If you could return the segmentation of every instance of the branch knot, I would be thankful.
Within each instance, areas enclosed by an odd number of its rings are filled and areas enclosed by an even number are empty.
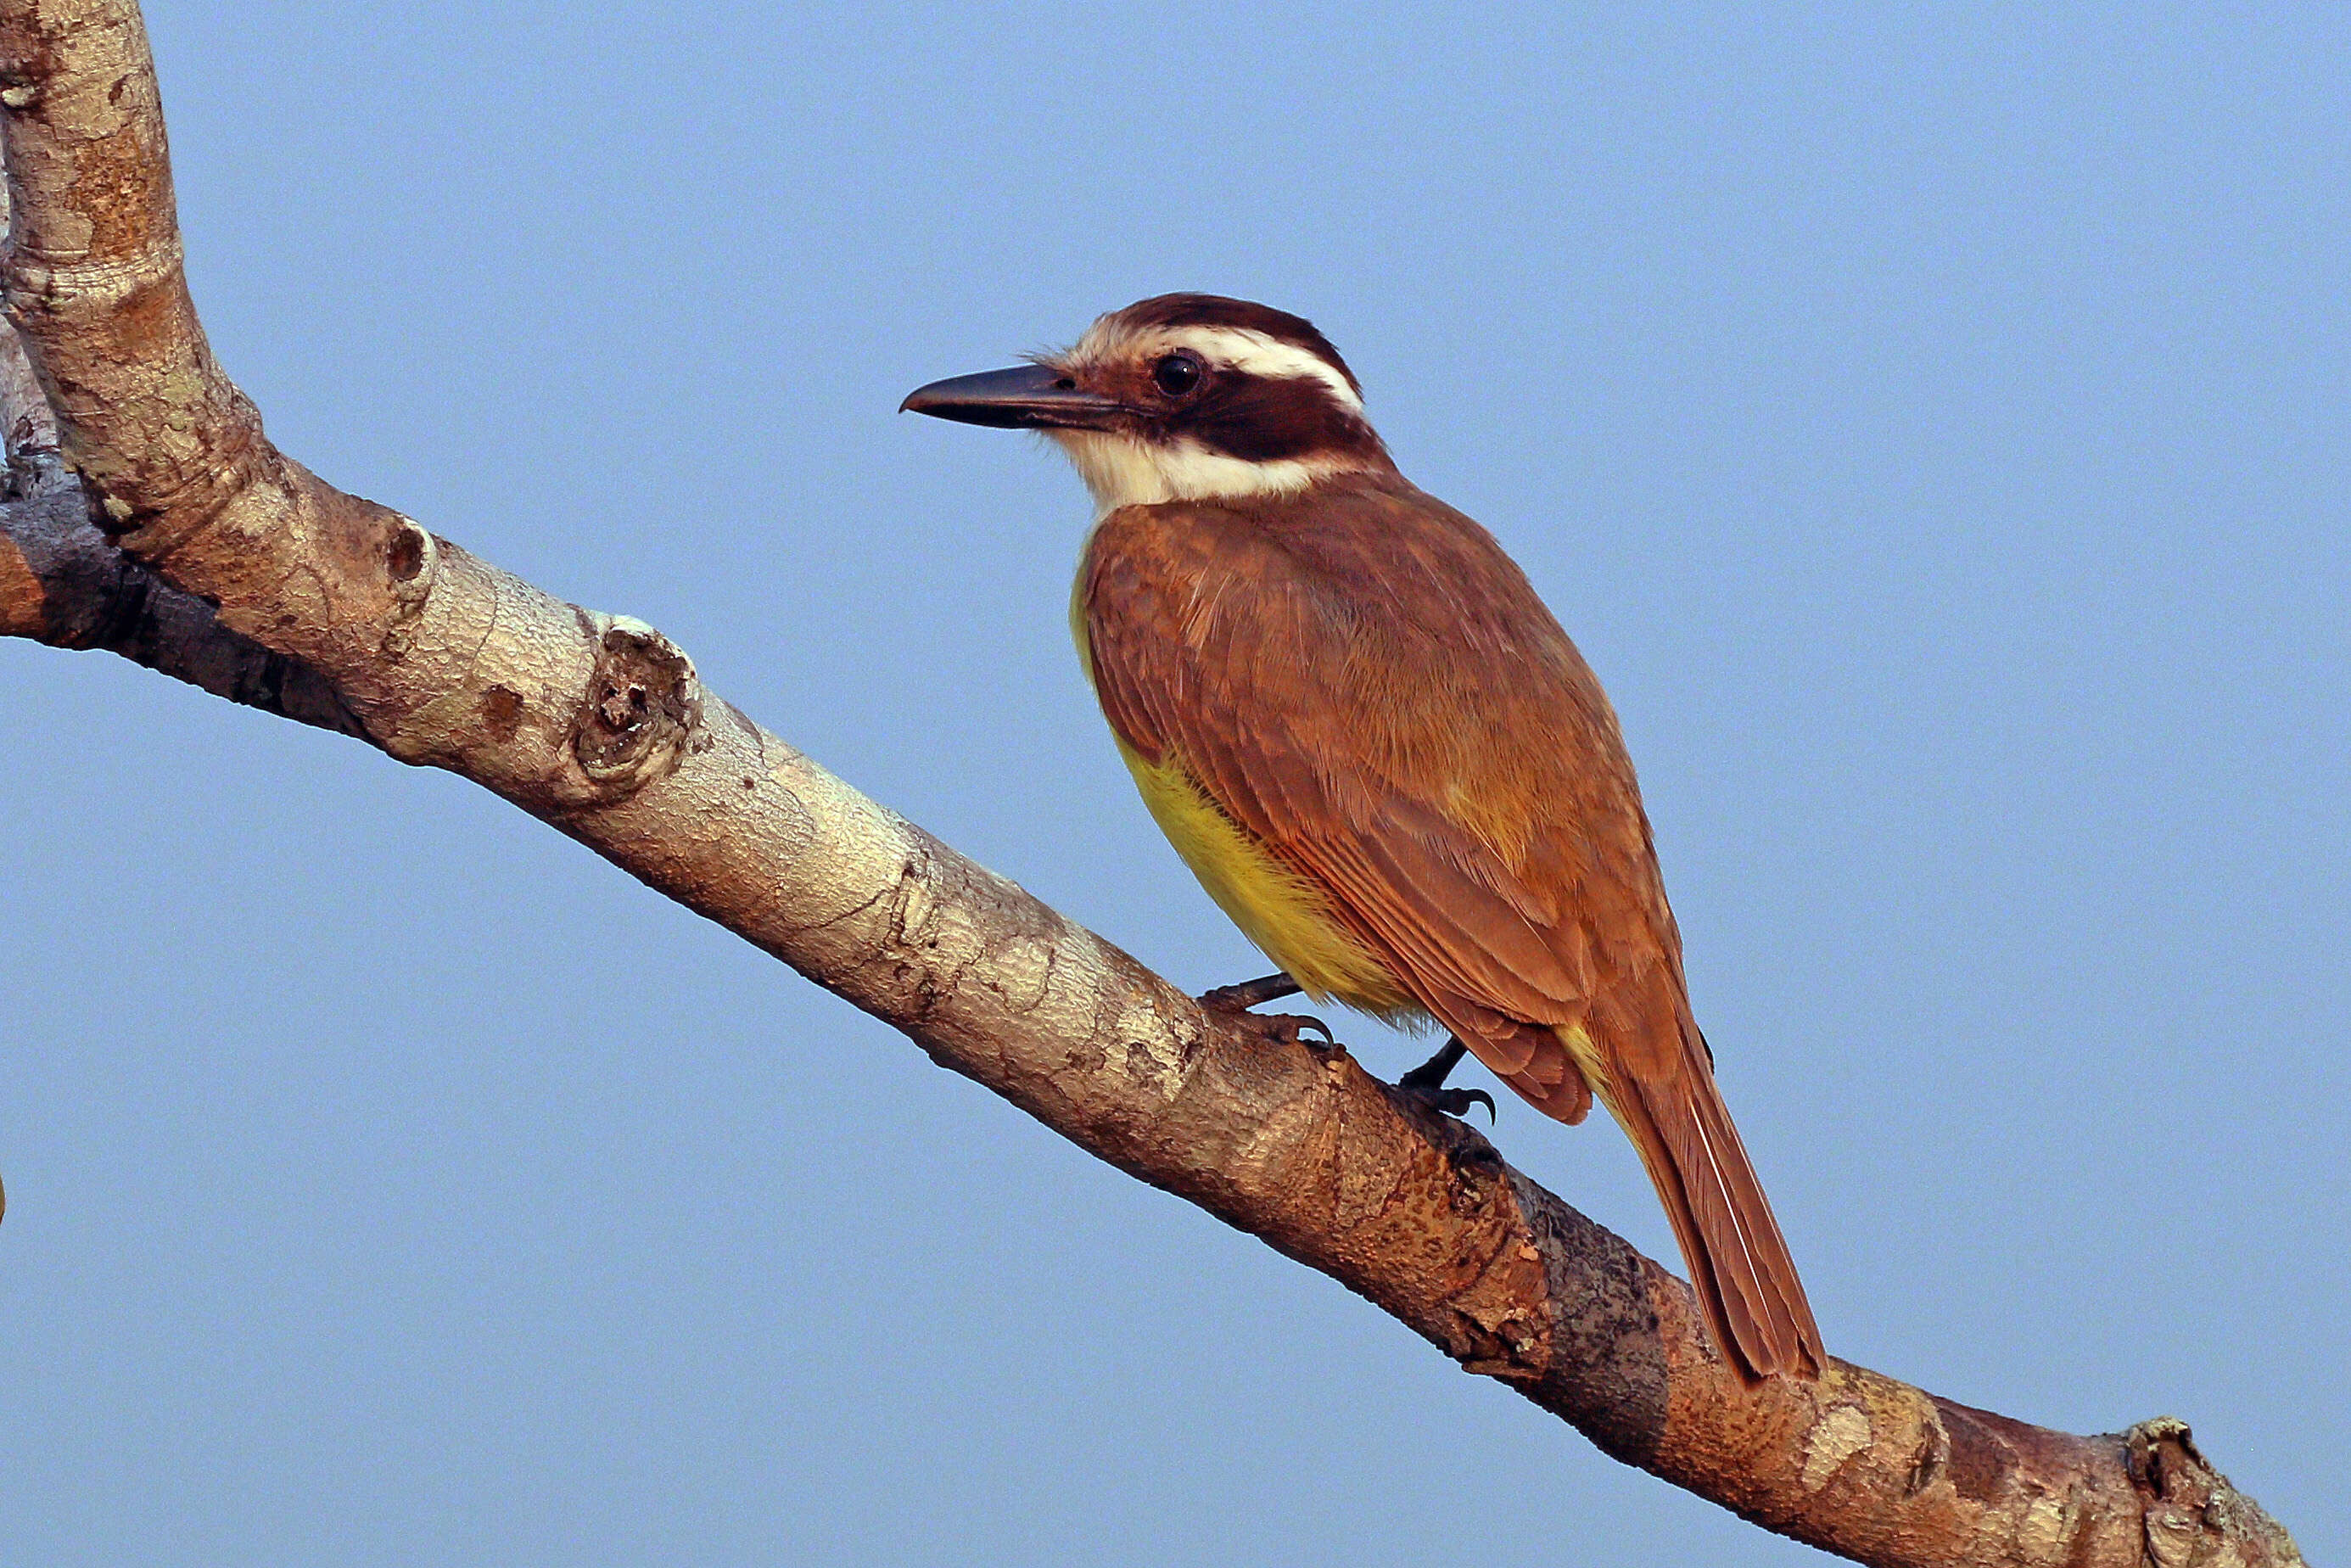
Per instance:
[[[2304,1561],[2289,1533],[2204,1459],[2186,1422],[2163,1416],[2140,1423],[2124,1435],[2126,1463],[2131,1479],[2145,1498],[2145,1551],[2147,1568],[2299,1568]]]
[[[703,721],[701,688],[689,656],[652,626],[628,617],[590,617],[590,630],[599,630],[597,659],[575,727],[573,753],[589,779],[614,792],[628,793],[674,772],[690,749],[697,749]]]

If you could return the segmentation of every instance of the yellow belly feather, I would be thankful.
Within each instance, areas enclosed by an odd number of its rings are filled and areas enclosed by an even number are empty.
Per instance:
[[[1173,757],[1155,766],[1120,740],[1118,747],[1154,819],[1209,894],[1247,936],[1318,1001],[1333,998],[1358,1009],[1400,1022],[1415,1022],[1422,1011],[1379,959],[1338,921],[1324,893],[1280,862],[1225,814]]]

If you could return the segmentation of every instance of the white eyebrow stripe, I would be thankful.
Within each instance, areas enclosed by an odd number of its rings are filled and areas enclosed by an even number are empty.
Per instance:
[[[1213,363],[1222,363],[1248,374],[1278,379],[1313,379],[1322,382],[1344,408],[1361,413],[1362,399],[1342,372],[1316,354],[1257,330],[1238,328],[1189,326],[1166,329],[1161,336],[1170,346],[1190,348]]]

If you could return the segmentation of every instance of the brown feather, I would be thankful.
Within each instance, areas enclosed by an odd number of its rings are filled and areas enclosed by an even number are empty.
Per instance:
[[[1561,1121],[1581,1121],[1596,1092],[1632,1136],[1667,1209],[1717,1340],[1745,1375],[1817,1372],[1821,1342],[1793,1265],[1719,1093],[1686,997],[1677,935],[1616,718],[1594,676],[1514,564],[1479,526],[1385,470],[1337,476],[1296,495],[1126,507],[1106,517],[1091,539],[1078,591],[1085,640],[1102,709],[1125,745],[1155,765],[1174,759],[1245,836],[1328,897],[1332,914],[1412,997],[1523,1098]]]

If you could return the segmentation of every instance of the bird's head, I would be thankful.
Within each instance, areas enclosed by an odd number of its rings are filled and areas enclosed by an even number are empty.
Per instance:
[[[1393,469],[1384,446],[1364,417],[1359,383],[1336,350],[1308,320],[1262,305],[1211,295],[1173,294],[1148,298],[1102,317],[1067,351],[1038,356],[1025,366],[935,382],[908,395],[901,408],[976,425],[1038,430],[1055,440],[1071,458],[1104,513],[1127,505],[1290,493],[1336,473]]]

